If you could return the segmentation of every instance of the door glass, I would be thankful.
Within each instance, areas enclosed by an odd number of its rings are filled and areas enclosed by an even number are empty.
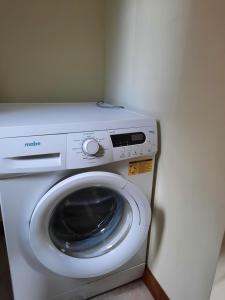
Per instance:
[[[102,255],[118,244],[126,236],[132,222],[132,212],[128,201],[119,193],[109,188],[97,186],[93,186],[75,191],[63,199],[54,209],[50,219],[49,228],[49,234],[52,241],[59,250],[68,255],[76,257],[92,257]]]

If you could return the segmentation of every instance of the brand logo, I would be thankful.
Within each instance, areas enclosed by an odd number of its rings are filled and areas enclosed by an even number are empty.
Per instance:
[[[30,143],[25,143],[25,147],[30,147],[39,146],[42,144],[40,142],[36,142],[34,141]]]

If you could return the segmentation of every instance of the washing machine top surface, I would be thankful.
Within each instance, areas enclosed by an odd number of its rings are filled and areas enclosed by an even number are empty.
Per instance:
[[[123,128],[148,126],[154,124],[154,120],[149,117],[123,108],[115,107],[107,108],[99,106],[94,102],[87,103],[39,103],[29,104],[25,103],[13,104],[8,104],[4,103],[0,104],[0,138],[26,136],[35,135],[56,134],[82,131],[95,130]]]

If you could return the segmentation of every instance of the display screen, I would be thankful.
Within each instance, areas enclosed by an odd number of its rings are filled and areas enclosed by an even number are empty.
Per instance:
[[[131,140],[134,142],[138,141],[142,141],[143,139],[143,134],[141,133],[136,133],[131,135]]]
[[[145,142],[146,138],[145,134],[142,132],[137,132],[133,133],[129,133],[121,134],[111,135],[111,139],[113,144],[113,147],[129,146],[130,145],[141,144]]]

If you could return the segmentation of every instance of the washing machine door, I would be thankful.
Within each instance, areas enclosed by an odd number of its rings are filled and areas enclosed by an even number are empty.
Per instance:
[[[147,236],[151,216],[149,202],[145,195],[133,184],[116,174],[104,172],[88,172],[72,176],[58,183],[49,190],[40,200],[34,210],[31,217],[29,231],[29,238],[31,247],[38,260],[48,269],[58,274],[74,278],[87,278],[102,275],[110,272],[118,268],[124,264],[137,253]]]

